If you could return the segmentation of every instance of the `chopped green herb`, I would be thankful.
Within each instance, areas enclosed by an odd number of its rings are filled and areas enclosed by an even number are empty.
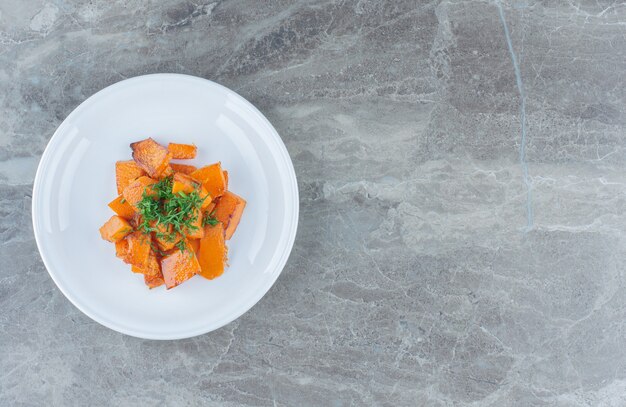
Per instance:
[[[124,204],[125,203],[127,202],[125,198],[121,198],[120,203]]]
[[[150,186],[151,190],[150,194],[144,191],[142,199],[137,205],[142,221],[138,228],[147,233],[155,232],[156,236],[165,239],[170,242],[175,240],[178,232],[184,237],[176,245],[182,252],[185,248],[185,238],[188,233],[199,228],[193,224],[197,221],[197,217],[200,212],[200,208],[204,199],[200,197],[197,191],[189,193],[180,192],[176,194],[172,193],[172,176],[165,178]],[[157,225],[163,225],[165,228],[156,228]],[[163,230],[170,230],[170,233],[164,233]]]
[[[207,212],[205,212],[203,220],[203,226],[209,225],[214,226],[220,222],[215,218],[211,216],[216,212],[214,211],[210,214]]]
[[[177,244],[176,242],[176,247],[181,251],[185,251],[186,249],[186,245],[185,241],[181,239]]]

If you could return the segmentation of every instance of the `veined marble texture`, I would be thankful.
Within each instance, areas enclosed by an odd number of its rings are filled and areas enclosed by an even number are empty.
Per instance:
[[[626,406],[626,3],[611,0],[511,1],[293,1],[1,0],[0,9],[0,406]],[[65,299],[46,272],[35,245],[30,218],[32,184],[38,160],[56,127],[79,103],[98,90],[125,78],[156,72],[177,72],[205,77],[231,88],[257,105],[279,131],[294,161],[301,195],[300,224],[292,256],[275,286],[250,312],[220,330],[188,340],[161,342],[140,340],[110,331],[87,318]]]

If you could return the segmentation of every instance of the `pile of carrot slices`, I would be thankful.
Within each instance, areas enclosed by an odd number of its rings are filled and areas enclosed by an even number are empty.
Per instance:
[[[169,290],[196,275],[213,279],[223,274],[227,259],[227,248],[224,242],[232,237],[238,225],[246,204],[244,199],[228,190],[228,172],[223,170],[219,162],[199,168],[192,165],[171,162],[172,159],[194,159],[198,151],[195,145],[171,143],[166,147],[149,138],[130,144],[133,160],[116,162],[115,167],[118,196],[107,205],[116,213],[99,229],[102,238],[115,244],[116,256],[131,266],[133,273],[142,274],[146,285],[151,289],[163,285]]]

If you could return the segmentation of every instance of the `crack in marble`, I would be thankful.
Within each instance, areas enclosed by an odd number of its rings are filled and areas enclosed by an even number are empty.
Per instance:
[[[499,0],[495,1],[503,28],[508,50],[510,54],[520,99],[520,111],[521,133],[519,159],[522,170],[524,183],[526,187],[526,215],[527,221],[525,231],[529,231],[533,228],[534,220],[532,201],[532,182],[529,175],[529,171],[526,154],[527,133],[526,114],[526,100],[519,62],[514,50],[508,26],[506,22],[504,11],[502,6]]]

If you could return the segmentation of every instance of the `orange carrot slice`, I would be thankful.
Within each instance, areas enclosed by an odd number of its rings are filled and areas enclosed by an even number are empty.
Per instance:
[[[116,179],[117,191],[120,195],[124,189],[135,179],[139,177],[147,175],[147,173],[132,160],[127,161],[117,161],[115,165]]]
[[[224,226],[225,239],[228,240],[232,237],[238,225],[246,204],[245,200],[237,195],[229,191],[226,191],[216,204],[215,211],[215,218],[223,224]]]
[[[132,228],[130,224],[123,218],[114,214],[99,230],[101,235],[103,239],[114,243],[119,241],[127,235],[132,232]]]
[[[208,279],[213,279],[223,274],[225,266],[227,251],[224,240],[224,231],[221,223],[214,226],[206,225],[204,236],[200,241],[200,246],[198,252],[198,259],[201,269],[199,274]]]
[[[132,143],[130,146],[133,152],[132,156],[134,160],[143,170],[147,172],[150,177],[157,178],[168,168],[171,157],[171,153],[166,148],[159,144],[151,138],[149,138],[138,142]]]
[[[214,199],[222,195],[226,189],[226,183],[224,178],[224,174],[221,168],[221,164],[219,162],[214,164],[200,168],[190,175],[195,179],[200,181],[210,195]]]
[[[139,231],[135,231],[127,237],[128,243],[128,254],[127,259],[130,264],[138,267],[138,268],[146,270],[150,267],[149,260],[151,249],[151,241],[150,236]]]
[[[174,172],[182,173],[188,175],[189,175],[198,169],[196,167],[192,165],[180,164],[174,163],[170,163],[170,167],[172,168]]]
[[[132,182],[125,188],[123,192],[123,196],[127,203],[135,207],[143,198],[144,194],[151,195],[155,192],[149,187],[157,182],[157,181],[153,179],[146,176],[143,176],[138,178]]]
[[[166,287],[170,289],[176,286],[192,277],[196,274],[200,272],[200,267],[195,253],[189,250],[182,251],[178,249],[161,259],[161,267]]]
[[[173,159],[192,159],[196,157],[197,152],[197,148],[195,145],[185,144],[169,143],[168,150],[171,154]]]
[[[119,196],[108,204],[108,205],[116,214],[125,219],[128,220],[132,219],[135,214],[135,210],[132,205],[129,204],[121,194]]]

